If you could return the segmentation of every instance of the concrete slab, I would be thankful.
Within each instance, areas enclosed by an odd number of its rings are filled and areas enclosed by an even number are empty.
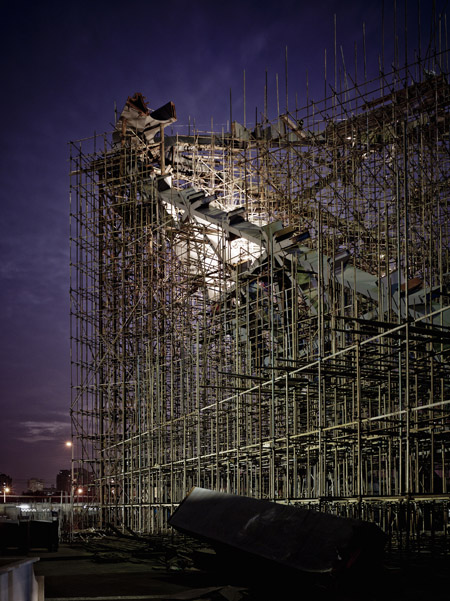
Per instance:
[[[190,598],[188,593],[193,590],[224,587],[227,583],[218,582],[218,575],[197,570],[185,571],[175,571],[155,568],[151,562],[137,560],[102,563],[93,562],[93,554],[77,546],[61,545],[57,552],[41,554],[35,573],[45,577],[45,601],[60,599],[75,601],[93,599],[97,601],[104,599],[112,600],[157,599],[170,599],[175,594],[188,594],[185,598]]]

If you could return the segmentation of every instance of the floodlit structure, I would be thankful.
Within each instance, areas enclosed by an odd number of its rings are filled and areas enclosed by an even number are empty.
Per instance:
[[[342,70],[328,97],[251,124],[233,122],[227,133],[186,131],[184,135],[168,135],[176,116],[173,103],[151,112],[140,93],[129,98],[113,132],[71,144],[71,274],[72,410],[76,466],[88,469],[97,483],[86,523],[113,523],[144,532],[165,530],[168,516],[192,486],[320,508],[377,521],[386,531],[401,530],[412,536],[427,528],[447,529],[450,479],[450,323],[449,188],[450,166],[450,98],[446,51],[436,49],[425,58],[357,86]]]

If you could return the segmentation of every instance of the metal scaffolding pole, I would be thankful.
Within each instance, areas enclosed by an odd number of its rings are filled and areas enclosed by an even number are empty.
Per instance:
[[[111,523],[140,532],[165,531],[169,514],[193,486],[304,505],[376,521],[392,535],[409,539],[431,528],[448,533],[450,469],[450,257],[449,253],[450,89],[445,70],[447,50],[439,49],[423,58],[368,81],[364,59],[364,82],[355,84],[346,69],[337,72],[331,96],[268,120],[267,98],[262,122],[231,123],[229,133],[187,131],[185,135],[165,135],[165,128],[177,118],[172,104],[151,112],[140,94],[129,98],[114,132],[71,144],[71,314],[73,431],[80,457],[75,469],[91,492],[83,525]]]

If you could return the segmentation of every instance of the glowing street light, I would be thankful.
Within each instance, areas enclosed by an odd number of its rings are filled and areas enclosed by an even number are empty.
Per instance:
[[[72,442],[70,441],[66,441],[65,445],[66,447],[71,449],[71,496],[73,495],[74,475],[74,446]]]
[[[74,446],[72,441],[66,441],[65,446],[71,449],[71,470],[70,493],[70,505],[71,509],[70,514],[71,518],[70,523],[70,539],[72,540],[73,535],[74,501]]]
[[[4,505],[6,502],[6,494],[10,492],[10,488],[6,486],[4,486],[3,491],[3,495]]]
[[[81,501],[83,500],[82,497],[84,491],[82,487],[78,487],[76,490],[77,497],[76,498],[77,505],[79,506]]]

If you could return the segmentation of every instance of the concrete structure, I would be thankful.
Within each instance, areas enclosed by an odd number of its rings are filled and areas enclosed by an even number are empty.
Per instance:
[[[185,135],[169,136],[164,132],[177,117],[172,103],[151,112],[140,94],[129,98],[113,132],[71,144],[71,273],[72,409],[76,467],[88,469],[94,481],[98,524],[110,522],[143,532],[164,530],[170,514],[192,486],[303,505],[374,520],[390,533],[418,536],[424,529],[447,529],[450,475],[449,364],[450,307],[449,177],[450,173],[448,55],[433,43],[418,61],[401,66],[396,56],[391,71],[382,64],[379,78],[354,83],[344,64],[335,70],[330,96],[301,107],[286,105],[274,119],[265,114],[253,124],[232,122],[228,132],[186,131]]]
[[[0,559],[0,601],[44,601],[44,581],[43,577],[36,577],[33,568],[33,564],[40,560],[37,558],[5,558]]]

